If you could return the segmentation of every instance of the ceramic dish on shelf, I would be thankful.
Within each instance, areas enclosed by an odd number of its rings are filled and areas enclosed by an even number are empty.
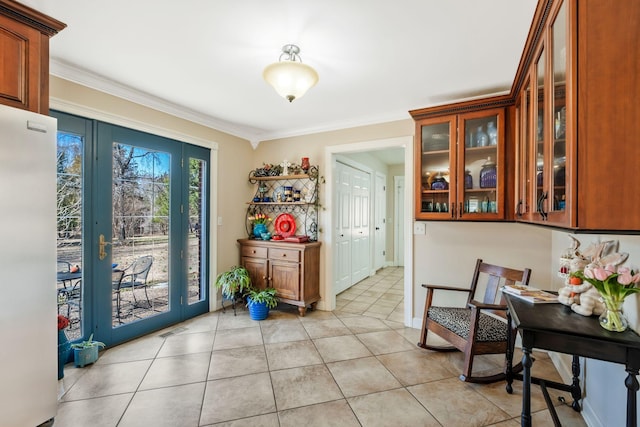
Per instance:
[[[294,235],[296,229],[296,225],[295,218],[291,214],[287,213],[282,213],[275,218],[274,224],[274,228],[275,232],[284,238]]]
[[[275,188],[272,195],[272,201],[277,203],[279,202],[283,202],[285,201],[285,197],[284,190],[285,192],[284,186],[280,186],[276,188]]]

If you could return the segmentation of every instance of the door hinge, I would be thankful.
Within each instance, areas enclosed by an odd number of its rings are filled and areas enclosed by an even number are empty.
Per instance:
[[[180,305],[184,304],[183,303],[183,296],[180,296]]]
[[[180,207],[180,213],[183,214],[184,213],[183,206],[182,204]]]
[[[184,158],[181,158],[181,166],[183,169],[184,165]]]
[[[383,256],[386,255],[386,251],[383,250],[382,253]]]

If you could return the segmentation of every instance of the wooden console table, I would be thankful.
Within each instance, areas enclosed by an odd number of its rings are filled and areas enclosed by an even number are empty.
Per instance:
[[[571,392],[574,400],[572,407],[576,410],[581,410],[578,401],[581,397],[578,357],[583,357],[623,364],[628,375],[624,383],[627,388],[627,427],[637,427],[636,402],[636,394],[640,387],[636,377],[639,373],[640,365],[640,336],[631,330],[620,333],[607,331],[600,326],[597,317],[585,317],[571,311],[569,307],[559,304],[532,304],[506,294],[505,298],[508,308],[509,321],[514,323],[522,337],[523,369],[522,375],[508,375],[507,382],[508,391],[514,378],[522,377],[523,383],[523,398],[521,420],[521,426],[531,427],[530,391],[532,382],[541,385],[546,401],[556,425],[560,424],[545,387],[554,388]],[[572,373],[573,381],[571,385],[566,385],[531,377],[531,368],[533,361],[531,353],[534,348],[573,355]],[[512,364],[512,351],[507,354],[507,371]]]

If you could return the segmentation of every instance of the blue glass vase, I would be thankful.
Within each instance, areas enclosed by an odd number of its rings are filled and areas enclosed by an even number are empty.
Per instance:
[[[260,223],[258,224],[254,224],[253,229],[253,233],[255,237],[255,238],[260,239],[262,238],[262,234],[267,232],[267,228],[265,224]]]

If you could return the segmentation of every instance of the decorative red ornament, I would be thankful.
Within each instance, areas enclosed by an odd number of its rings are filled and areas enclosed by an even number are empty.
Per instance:
[[[303,157],[301,161],[301,169],[306,173],[310,167],[309,158],[307,157]]]

